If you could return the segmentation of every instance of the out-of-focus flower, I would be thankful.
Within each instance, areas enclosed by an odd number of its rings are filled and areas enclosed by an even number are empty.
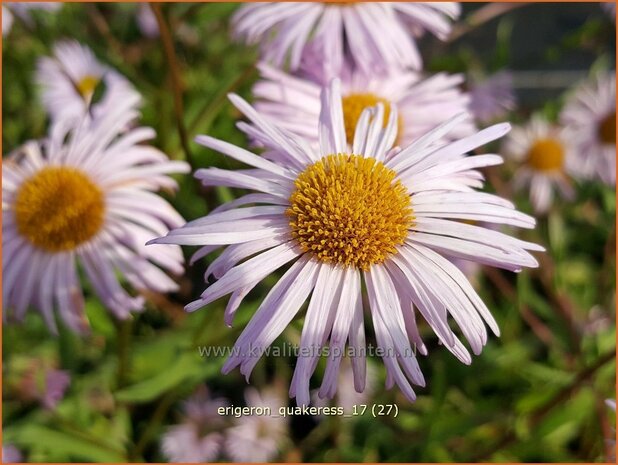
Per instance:
[[[45,385],[45,392],[41,402],[47,409],[54,409],[64,396],[66,390],[70,384],[70,376],[68,372],[61,370],[51,370],[46,374]]]
[[[527,125],[514,128],[504,144],[504,152],[519,164],[514,180],[515,189],[525,189],[529,187],[531,203],[535,211],[540,214],[546,213],[552,205],[554,194],[554,190],[558,190],[565,199],[573,199],[574,191],[567,173],[571,170],[571,164],[574,158],[571,144],[566,140],[566,131],[550,123],[539,116],[534,116]]]
[[[19,378],[19,381],[16,387],[20,398],[24,400],[38,402],[46,409],[53,410],[64,397],[66,391],[70,384],[71,379],[69,373],[63,370],[59,370],[48,366],[39,359],[34,359],[28,366]]]
[[[341,363],[341,367],[338,379],[338,385],[336,395],[333,402],[335,406],[343,407],[345,414],[351,413],[354,405],[367,404],[375,390],[377,383],[376,384],[377,373],[373,364],[367,363],[367,382],[364,391],[358,393],[355,388],[354,375],[349,357],[345,357]],[[318,406],[325,406],[329,405],[326,399],[320,396],[319,390],[312,391],[312,404]]]
[[[385,111],[384,120],[388,121],[391,105],[396,104],[398,111],[396,145],[408,145],[414,140],[446,121],[459,114],[466,111],[470,102],[469,97],[458,88],[463,80],[463,75],[437,74],[425,79],[419,73],[398,71],[383,77],[376,76],[369,78],[360,73],[355,72],[343,73],[342,81],[343,117],[347,141],[352,143],[356,126],[364,109],[382,102]],[[258,66],[263,78],[254,85],[253,94],[257,101],[254,108],[283,128],[318,145],[318,126],[321,104],[320,99],[321,85],[285,73],[263,63]],[[448,135],[449,140],[467,136],[474,133],[476,129],[471,117],[467,116]]]
[[[309,380],[330,337],[329,357],[320,392],[329,399],[335,395],[341,356],[348,337],[353,354],[355,389],[362,392],[365,386],[365,351],[361,281],[364,276],[377,341],[383,351],[389,388],[396,383],[410,401],[416,398],[410,382],[423,386],[425,382],[409,340],[424,354],[427,350],[418,337],[413,302],[441,340],[463,363],[471,363],[470,354],[448,325],[448,313],[455,321],[477,355],[487,341],[486,323],[496,335],[499,331],[493,316],[461,272],[442,255],[464,258],[514,271],[539,265],[528,250],[540,251],[544,248],[492,230],[452,220],[477,220],[533,229],[536,220],[516,210],[512,203],[494,195],[473,190],[483,185],[478,168],[503,163],[499,155],[462,156],[470,151],[504,135],[510,128],[509,124],[499,124],[452,143],[438,142],[466,117],[458,116],[402,149],[392,149],[397,133],[398,115],[396,106],[391,105],[387,126],[383,127],[384,105],[364,110],[350,146],[346,138],[340,83],[337,79],[323,91],[318,150],[271,122],[239,97],[232,94],[231,101],[254,125],[238,125],[260,143],[278,154],[277,164],[234,145],[206,136],[198,136],[197,142],[254,167],[249,170],[198,169],[196,176],[205,186],[220,185],[257,191],[223,205],[208,215],[151,242],[203,246],[196,254],[197,258],[225,245],[230,245],[206,271],[219,279],[204,291],[200,299],[186,306],[192,312],[232,292],[224,317],[229,325],[243,297],[269,274],[288,263],[294,263],[270,291],[239,338],[223,369],[226,373],[238,366],[247,379],[266,348],[278,337],[310,297],[300,343],[300,352],[289,393],[300,404],[310,403]],[[248,204],[267,204],[239,208]]]
[[[30,13],[35,10],[50,12],[55,12],[62,8],[63,4],[62,2],[9,2],[4,4],[10,9],[12,13],[21,18],[24,22],[30,23],[32,19]]]
[[[324,66],[338,74],[347,58],[351,59],[355,67],[368,74],[384,73],[395,67],[421,69],[422,61],[415,41],[414,32],[428,31],[444,40],[451,31],[451,21],[460,15],[459,3],[449,2],[426,3],[422,2],[361,2],[339,3],[305,2],[268,2],[243,5],[233,17],[234,34],[250,44],[261,44],[264,59],[279,67],[289,61],[290,70],[296,70],[300,64],[304,48],[310,38],[320,51]]]
[[[494,121],[505,117],[515,106],[515,96],[512,81],[512,77],[510,73],[506,71],[501,71],[480,81],[474,82],[470,85],[470,109],[478,121],[484,122]]]
[[[593,335],[601,333],[612,327],[614,321],[613,314],[611,314],[600,305],[595,305],[588,310],[583,328],[584,335]]]
[[[18,463],[23,462],[23,457],[21,453],[14,445],[10,444],[2,444],[2,463]]]
[[[567,129],[570,144],[575,145],[571,174],[578,179],[588,179],[597,178],[609,185],[615,185],[616,179],[616,98],[615,73],[600,73],[582,84],[575,89],[565,106],[561,114],[561,121]]]
[[[12,10],[17,13],[23,13],[25,14],[31,11],[36,10],[46,11],[53,12],[57,11],[63,6],[63,2],[25,2],[6,2],[6,5]]]
[[[190,463],[201,463],[214,461],[219,455],[223,442],[224,419],[217,413],[218,407],[225,407],[227,403],[226,399],[219,398],[211,399],[208,390],[204,387],[197,392],[185,402],[183,409],[184,417],[181,424],[170,427],[162,437],[162,452],[171,462]]]
[[[188,171],[189,167],[185,162],[171,161],[161,152],[153,147],[140,144],[156,135],[151,128],[135,128],[119,136],[119,131],[136,118],[135,101],[124,100],[100,117],[94,119],[64,120],[52,127],[48,138],[42,141],[31,141],[3,161],[2,168],[3,222],[2,227],[3,313],[21,322],[29,306],[37,308],[42,314],[51,331],[56,331],[54,306],[68,327],[76,331],[86,331],[83,296],[77,272],[77,262],[81,265],[95,292],[117,318],[127,318],[132,310],[142,310],[143,298],[129,295],[118,280],[118,272],[136,288],[162,292],[174,291],[178,286],[157,265],[174,273],[181,273],[183,258],[180,248],[152,250],[143,246],[147,240],[183,223],[183,219],[169,203],[154,193],[161,188],[175,189],[177,183],[167,174]]]
[[[52,57],[43,57],[38,61],[36,78],[42,90],[42,100],[45,107],[54,122],[63,118],[82,117],[89,112],[96,117],[111,110],[120,102],[133,101],[136,107],[140,101],[139,96],[134,88],[125,77],[109,67],[100,63],[89,48],[75,41],[64,41],[55,44]],[[99,89],[103,90],[99,101],[94,103],[93,99]]]
[[[615,23],[616,17],[616,3],[615,1],[611,1],[609,2],[601,2],[601,6],[607,13]]]
[[[229,428],[225,435],[224,449],[227,456],[236,462],[268,462],[273,460],[277,455],[282,444],[288,438],[288,418],[278,415],[279,409],[287,404],[287,400],[274,389],[263,390],[260,394],[256,389],[248,388],[245,392],[246,406],[251,407],[270,408],[271,415],[246,415],[236,419],[236,425]]]
[[[147,3],[139,3],[136,18],[138,26],[143,35],[150,38],[154,38],[159,36],[159,27],[155,16],[149,4]]]
[[[8,34],[12,26],[13,20],[13,16],[9,9],[4,6],[2,6],[2,35],[5,36]]]

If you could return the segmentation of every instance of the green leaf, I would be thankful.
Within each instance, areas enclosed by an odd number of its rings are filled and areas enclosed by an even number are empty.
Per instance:
[[[39,449],[47,449],[55,455],[62,454],[75,459],[86,462],[110,462],[121,463],[127,460],[122,451],[116,451],[109,447],[103,444],[97,444],[75,434],[53,430],[37,425],[28,425],[21,429],[15,436],[16,443],[20,446],[25,446]]]
[[[200,358],[197,353],[184,353],[174,360],[172,364],[153,377],[146,380],[122,389],[116,392],[115,396],[118,401],[139,403],[151,401],[167,391],[183,383],[194,383],[218,371],[218,366],[213,364],[206,364],[204,360]]]
[[[85,309],[92,331],[105,337],[111,340],[115,335],[116,331],[109,313],[98,299],[94,298],[91,298],[86,301]]]
[[[566,235],[567,229],[562,215],[554,211],[550,215],[548,221],[548,228],[549,240],[552,250],[556,256],[562,256],[566,245]]]

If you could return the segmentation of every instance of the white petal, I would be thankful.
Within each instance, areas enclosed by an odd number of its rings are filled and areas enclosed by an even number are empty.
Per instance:
[[[331,398],[335,395],[340,364],[346,341],[350,332],[351,327],[358,301],[362,299],[361,292],[359,272],[353,268],[347,268],[342,279],[341,299],[336,314],[330,340],[330,345],[329,356],[319,395],[322,398],[326,397]]]
[[[291,237],[287,234],[280,234],[269,237],[229,246],[210,264],[205,273],[204,278],[207,282],[211,274],[218,279],[220,278],[239,262],[259,252],[290,241]]]
[[[209,136],[201,135],[194,138],[197,143],[217,151],[237,160],[252,166],[256,168],[264,170],[287,179],[293,179],[293,175],[287,170],[267,160],[239,147],[224,141],[219,140]]]
[[[188,311],[194,311],[223,296],[252,283],[265,277],[275,270],[302,254],[302,252],[294,245],[289,243],[280,245],[234,267],[219,280],[213,284],[203,292],[200,299],[189,304],[184,308]]]
[[[365,277],[370,306],[375,320],[380,318],[391,338],[398,355],[398,361],[403,367],[409,379],[418,385],[425,386],[425,381],[405,331],[405,324],[396,291],[390,278],[383,267],[379,265],[371,266],[369,273],[365,271]]]
[[[290,397],[296,397],[297,405],[308,405],[310,401],[309,384],[310,378],[319,358],[320,348],[330,329],[329,325],[331,310],[335,310],[339,299],[343,273],[342,269],[325,263],[321,263],[313,294],[309,303],[302,331],[300,345],[301,354],[298,358],[296,366],[290,386]]]

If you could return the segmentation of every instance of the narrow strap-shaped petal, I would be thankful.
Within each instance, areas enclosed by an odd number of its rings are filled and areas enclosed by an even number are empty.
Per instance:
[[[264,278],[272,272],[300,255],[302,252],[296,248],[293,244],[282,244],[234,267],[219,280],[206,289],[202,294],[200,299],[189,304],[184,308],[188,311],[194,311],[221,297],[253,282]]]

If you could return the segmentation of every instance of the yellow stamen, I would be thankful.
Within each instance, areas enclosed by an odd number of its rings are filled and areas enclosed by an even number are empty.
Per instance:
[[[73,168],[61,166],[44,168],[23,183],[16,194],[15,207],[15,215],[18,232],[36,246],[48,252],[71,251],[97,234],[103,225],[105,208],[103,191],[82,172]]]
[[[614,110],[614,112],[606,116],[601,122],[599,126],[599,136],[602,142],[609,145],[616,145],[616,114]]]
[[[384,114],[383,127],[386,127],[390,115],[391,103],[387,100],[370,93],[354,93],[343,97],[342,102],[344,119],[344,123],[347,141],[351,144],[353,142],[356,126],[361,115],[364,109],[375,106],[379,103],[382,103],[384,107]],[[403,121],[401,115],[398,115],[398,126],[396,146],[403,131]]]
[[[85,75],[76,85],[77,89],[82,97],[87,100],[92,96],[96,88],[100,81],[99,77],[91,75]]]
[[[327,156],[302,172],[295,181],[296,188],[290,198],[291,207],[287,211],[293,236],[299,243],[303,251],[312,253],[321,261],[368,270],[371,265],[383,262],[387,257],[395,252],[397,246],[403,243],[414,220],[410,196],[400,181],[395,179],[396,173],[374,159],[351,154],[338,154]]]
[[[527,163],[536,170],[543,171],[554,171],[563,169],[564,153],[564,147],[560,141],[553,139],[547,138],[545,139],[539,139],[533,143],[527,154]]]

